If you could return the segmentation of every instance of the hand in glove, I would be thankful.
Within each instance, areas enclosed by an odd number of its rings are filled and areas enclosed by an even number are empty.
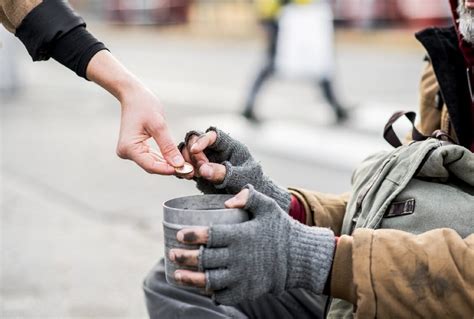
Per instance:
[[[219,303],[229,305],[236,304],[246,299],[255,299],[267,292],[277,294],[292,288],[304,288],[317,293],[322,293],[330,271],[335,245],[335,237],[330,229],[306,226],[295,221],[284,212],[275,201],[255,190],[252,186],[248,185],[246,189],[225,203],[229,207],[246,209],[253,217],[250,221],[236,225],[216,225],[208,227],[185,229],[178,232],[177,239],[183,243],[194,244],[203,244],[199,250],[172,249],[169,253],[169,259],[182,266],[196,266],[201,271],[178,270],[174,273],[176,281],[182,284],[205,288],[212,291],[214,300]]]
[[[184,143],[181,143],[180,148],[185,160],[195,166],[195,173],[184,177],[190,178],[195,177],[198,189],[207,194],[220,193],[237,194],[246,184],[252,184],[256,190],[274,199],[283,210],[287,212],[291,201],[291,196],[287,190],[279,186],[263,173],[261,165],[252,157],[247,147],[224,132],[211,126],[204,135],[194,130],[187,133]]]

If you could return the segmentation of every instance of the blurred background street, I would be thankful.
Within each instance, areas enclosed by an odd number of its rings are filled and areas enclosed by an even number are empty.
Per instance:
[[[17,64],[18,81],[14,88],[4,89],[0,102],[1,122],[1,252],[0,317],[6,318],[146,318],[141,282],[147,272],[162,255],[161,205],[166,199],[197,193],[192,182],[170,177],[148,175],[132,162],[120,160],[115,154],[120,117],[119,103],[100,88],[79,78],[54,61],[32,63],[21,43],[1,29],[3,46],[0,52],[11,49]],[[335,88],[340,98],[349,108],[349,119],[341,125],[335,124],[334,116],[313,83],[276,76],[265,85],[258,99],[257,115],[260,123],[250,122],[240,115],[253,77],[263,58],[264,43],[249,1],[226,1],[228,7],[221,7],[210,1],[197,1],[182,18],[179,14],[159,28],[156,21],[146,16],[128,18],[102,6],[99,1],[75,1],[76,8],[90,21],[88,28],[134,73],[161,98],[176,142],[180,141],[188,130],[217,126],[248,145],[255,157],[260,160],[266,173],[282,184],[338,193],[350,190],[351,172],[358,162],[375,151],[388,148],[382,137],[383,125],[394,110],[417,110],[419,77],[423,66],[424,51],[412,36],[415,31],[433,23],[442,24],[448,22],[443,15],[430,19],[412,19],[401,23],[398,17],[351,21],[349,13],[336,15]],[[7,70],[2,67],[2,78]]]

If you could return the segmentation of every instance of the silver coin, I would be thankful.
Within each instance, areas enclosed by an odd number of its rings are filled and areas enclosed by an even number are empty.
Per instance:
[[[181,175],[189,174],[190,173],[194,170],[192,165],[188,163],[186,163],[181,167],[179,167],[175,168],[176,173],[180,174]]]

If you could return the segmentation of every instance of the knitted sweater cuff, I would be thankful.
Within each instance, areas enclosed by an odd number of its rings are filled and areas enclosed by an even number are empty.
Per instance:
[[[324,228],[299,225],[294,228],[289,239],[288,251],[289,261],[288,276],[286,289],[297,288],[304,288],[312,291],[318,294],[322,293],[330,272],[334,254],[335,246],[335,236],[331,230]]]

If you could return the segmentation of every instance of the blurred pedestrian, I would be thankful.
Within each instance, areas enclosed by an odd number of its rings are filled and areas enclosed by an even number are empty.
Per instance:
[[[175,174],[175,168],[184,166],[184,161],[171,137],[164,115],[163,106],[155,95],[138,79],[119,62],[108,50],[105,45],[86,30],[86,23],[69,5],[66,1],[58,0],[0,0],[0,23],[9,31],[15,34],[25,46],[34,61],[46,60],[52,58],[72,70],[79,76],[96,83],[118,99],[121,105],[121,123],[117,151],[119,157],[132,160],[149,173],[168,175]],[[147,142],[148,138],[153,138],[157,143],[163,155],[164,160],[151,149]]]
[[[243,112],[243,116],[250,120],[257,120],[255,113],[255,106],[257,97],[266,81],[277,71],[276,57],[281,44],[278,43],[282,26],[280,22],[280,16],[283,6],[290,4],[297,5],[316,5],[331,6],[326,0],[257,0],[256,3],[260,22],[265,32],[266,46],[265,59],[263,65],[257,74],[249,92]],[[325,99],[332,109],[336,117],[337,122],[342,122],[347,118],[347,114],[346,110],[341,104],[334,91],[333,84],[333,76],[332,72],[325,72],[322,74],[312,76],[316,79],[316,84],[321,90]],[[317,30],[299,30],[296,32],[308,32],[312,35],[318,36],[317,32],[333,32],[332,19],[330,19],[331,26]],[[331,47],[323,47],[319,49],[321,53],[325,50],[332,52]],[[312,59],[316,62],[320,57],[317,53]]]

